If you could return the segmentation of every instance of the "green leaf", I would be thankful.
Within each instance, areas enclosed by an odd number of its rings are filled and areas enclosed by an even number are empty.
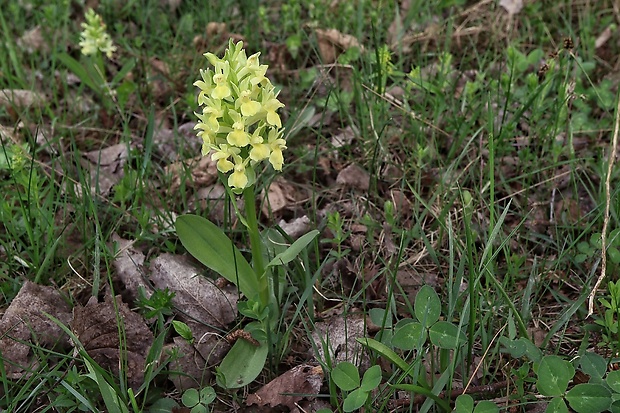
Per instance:
[[[441,303],[437,294],[433,288],[425,284],[418,292],[415,298],[414,307],[414,312],[419,322],[426,327],[430,326],[439,320],[441,309]]]
[[[620,251],[614,246],[609,246],[607,250],[608,255],[611,261],[616,265],[620,263]]]
[[[185,390],[181,398],[181,401],[185,407],[192,407],[196,405],[200,402],[200,395],[197,389],[191,388],[186,390]]]
[[[568,408],[563,398],[559,397],[554,397],[548,404],[545,413],[568,413]]]
[[[609,372],[606,378],[607,383],[614,392],[620,393],[620,370],[615,370],[610,372]]]
[[[259,347],[245,340],[237,340],[231,349],[226,355],[222,361],[218,369],[217,382],[221,387],[228,389],[239,388],[249,384],[258,376],[264,367],[268,352],[268,346],[262,342]]]
[[[177,320],[173,320],[172,325],[175,331],[184,339],[189,342],[193,342],[193,334],[189,326],[185,323]]]
[[[382,378],[382,374],[380,366],[376,365],[369,368],[364,374],[361,384],[360,388],[363,390],[368,392],[378,387],[380,383]]]
[[[297,257],[302,250],[319,234],[319,230],[312,230],[298,239],[288,248],[284,252],[277,254],[267,266],[269,267],[274,266],[284,265],[288,263]]]
[[[257,278],[252,268],[243,256],[221,229],[203,217],[192,215],[182,215],[177,218],[175,224],[177,235],[188,252],[206,266],[237,286],[242,293],[249,299],[258,299],[260,288]]]
[[[200,402],[207,405],[211,403],[215,400],[216,396],[216,393],[212,386],[208,386],[201,389],[200,394]]]
[[[331,377],[333,381],[341,390],[346,391],[350,391],[360,386],[360,378],[358,370],[356,366],[349,362],[340,362],[333,370],[332,368]]]
[[[493,402],[485,400],[479,402],[476,406],[474,410],[474,413],[498,413],[499,411],[499,407]]]
[[[499,340],[501,345],[503,346],[502,351],[510,354],[514,358],[519,358],[525,355],[527,349],[526,344],[518,340],[512,340],[507,337],[503,336]]]
[[[394,347],[404,350],[420,349],[426,341],[426,330],[423,325],[417,322],[412,322],[404,325],[395,331],[394,335],[391,342]]]
[[[607,388],[600,384],[583,383],[575,386],[567,393],[565,397],[572,409],[579,413],[597,413],[609,410],[612,402],[611,393]]]
[[[413,372],[412,372],[409,364],[405,362],[402,358],[387,346],[384,344],[373,339],[367,338],[358,338],[357,341],[361,344],[375,351],[380,355],[384,357],[408,374],[413,377]]]
[[[150,413],[170,413],[173,408],[177,408],[179,407],[178,403],[174,400],[170,398],[161,398],[154,402],[150,407],[148,411]]]
[[[373,308],[369,310],[369,315],[372,322],[377,326],[384,328],[388,327],[392,327],[392,317],[390,313],[386,309],[378,308]],[[387,311],[387,316],[386,314]]]
[[[582,371],[591,377],[596,378],[602,378],[605,374],[607,370],[607,361],[601,356],[595,353],[591,352],[587,352],[582,356],[580,357],[579,362]]]
[[[466,341],[464,333],[455,325],[449,322],[443,321],[439,321],[429,329],[429,336],[432,343],[442,349],[456,349]]]
[[[343,411],[349,413],[347,412],[352,412],[357,410],[365,404],[368,398],[368,392],[358,388],[350,393],[345,399],[343,405]]]
[[[57,56],[60,61],[74,74],[79,78],[81,82],[95,92],[99,94],[102,92],[102,87],[97,84],[91,77],[89,73],[85,67],[79,62],[64,52],[57,55]]]
[[[536,385],[540,393],[544,396],[561,396],[566,390],[569,382],[573,377],[575,373],[573,365],[569,362],[564,360],[558,356],[545,356],[541,361],[536,372],[538,377]]]
[[[115,389],[110,385],[89,360],[83,359],[90,373],[85,375],[91,378],[97,385],[107,410],[122,413],[129,413],[128,408],[125,403],[121,401]]]
[[[455,409],[456,413],[472,413],[474,408],[474,402],[473,397],[467,394],[463,394],[458,396],[455,402]]]

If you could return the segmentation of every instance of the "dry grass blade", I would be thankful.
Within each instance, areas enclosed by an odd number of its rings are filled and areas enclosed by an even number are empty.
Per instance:
[[[607,232],[610,215],[610,206],[611,196],[610,192],[611,188],[611,176],[616,156],[620,123],[620,99],[618,99],[615,117],[615,122],[614,131],[611,148],[609,154],[608,167],[605,182],[605,208],[603,225],[601,237],[601,273],[588,297],[588,318],[593,314],[594,300],[597,291],[604,279],[606,274],[607,260],[606,256],[607,242]]]

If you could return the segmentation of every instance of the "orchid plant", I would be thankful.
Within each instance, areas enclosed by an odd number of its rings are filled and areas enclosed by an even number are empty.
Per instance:
[[[89,88],[101,97],[102,102],[106,109],[111,109],[115,106],[120,116],[125,118],[125,113],[123,109],[130,96],[138,86],[127,76],[136,65],[135,59],[128,59],[124,61],[122,67],[112,77],[110,72],[106,70],[105,58],[112,61],[118,48],[114,43],[101,16],[90,8],[84,15],[85,22],[81,23],[82,30],[79,43],[81,57],[79,61],[67,53],[58,54],[60,61],[79,78],[81,83]]]
[[[283,152],[286,148],[281,119],[277,111],[284,106],[278,99],[278,92],[266,75],[267,66],[259,63],[260,52],[247,57],[242,42],[235,43],[231,40],[222,59],[211,53],[204,54],[212,68],[200,71],[201,79],[193,84],[199,88],[198,101],[201,111],[197,113],[197,134],[202,140],[202,156],[209,156],[216,163],[222,182],[227,189],[238,217],[247,230],[251,244],[252,266],[220,228],[205,218],[189,214],[178,217],[175,223],[177,234],[187,251],[208,267],[238,287],[245,300],[238,304],[238,312],[254,321],[244,327],[252,335],[254,343],[244,340],[237,340],[221,364],[217,376],[219,385],[226,388],[241,387],[254,380],[260,372],[274,343],[281,296],[283,279],[277,278],[274,269],[290,262],[318,235],[318,231],[312,231],[300,238],[284,251],[272,257],[265,257],[265,246],[259,230],[256,210],[255,185],[265,162],[277,171],[281,171],[284,163]],[[236,204],[237,196],[244,196],[244,213]]]

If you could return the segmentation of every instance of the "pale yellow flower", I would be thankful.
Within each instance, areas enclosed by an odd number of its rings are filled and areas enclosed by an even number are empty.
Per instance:
[[[281,133],[275,129],[269,130],[268,140],[268,144],[271,151],[269,157],[269,161],[272,165],[275,170],[282,170],[283,164],[283,156],[282,151],[287,148],[286,145],[286,141],[281,137]]]
[[[82,54],[87,55],[93,55],[99,52],[105,54],[108,58],[112,58],[113,54],[116,50],[116,46],[113,45],[112,40],[108,33],[105,31],[106,26],[99,15],[93,10],[93,9],[89,9],[85,15],[86,22],[81,24],[83,30],[80,36],[80,40],[79,44]]]
[[[240,158],[238,155],[241,149],[234,147],[232,147],[226,144],[221,144],[217,150],[212,154],[211,159],[217,162],[217,168],[221,173],[226,173],[233,169],[236,165],[227,158],[234,157]]]

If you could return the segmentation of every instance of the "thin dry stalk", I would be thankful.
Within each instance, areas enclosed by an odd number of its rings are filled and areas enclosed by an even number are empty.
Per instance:
[[[608,168],[605,183],[606,201],[603,225],[601,237],[601,246],[602,250],[601,254],[601,273],[595,285],[589,295],[588,310],[587,318],[593,314],[594,300],[597,291],[604,279],[606,274],[607,258],[606,252],[607,244],[607,231],[609,222],[610,214],[611,188],[611,183],[610,185],[612,171],[615,161],[617,150],[618,138],[620,126],[620,98],[618,98],[618,105],[616,110],[614,131],[611,148],[609,153]]]

